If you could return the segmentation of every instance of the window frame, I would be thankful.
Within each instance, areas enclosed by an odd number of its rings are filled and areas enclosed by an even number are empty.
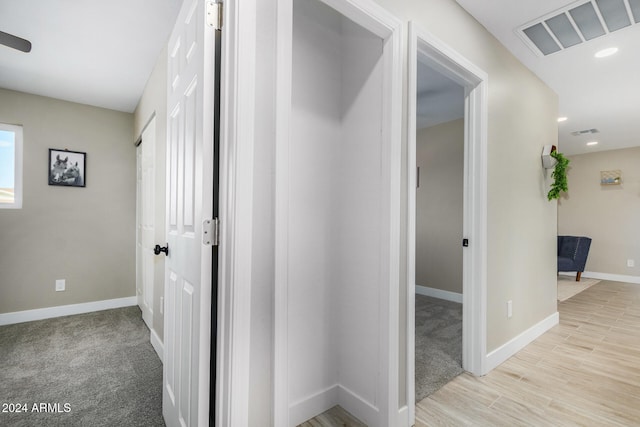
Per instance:
[[[4,123],[0,123],[0,130],[5,131],[13,132],[15,136],[14,142],[15,146],[14,163],[14,203],[0,203],[0,209],[22,209],[23,197],[23,125],[17,125]]]

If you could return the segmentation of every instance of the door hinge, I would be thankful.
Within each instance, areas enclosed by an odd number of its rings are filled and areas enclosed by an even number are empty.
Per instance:
[[[211,246],[219,246],[219,221],[218,217],[213,219],[208,219],[203,222],[203,244]]]
[[[215,30],[221,30],[223,25],[223,3],[219,2],[208,1],[206,4],[206,15],[207,23],[210,27],[214,27]]]

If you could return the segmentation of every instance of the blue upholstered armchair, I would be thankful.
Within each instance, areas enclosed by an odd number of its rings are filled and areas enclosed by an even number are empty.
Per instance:
[[[591,242],[592,239],[587,237],[565,236],[557,236],[557,270],[565,272],[576,272],[576,281],[580,281],[582,271],[584,271]]]

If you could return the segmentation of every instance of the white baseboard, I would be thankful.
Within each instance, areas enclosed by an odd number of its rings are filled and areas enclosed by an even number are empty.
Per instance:
[[[68,305],[8,313],[0,314],[0,326],[45,319],[85,313],[125,307],[137,305],[137,298],[134,296],[122,298]]]
[[[615,274],[584,271],[581,276],[587,278],[591,278],[595,279],[621,282],[637,284],[640,284],[640,276],[635,276]],[[559,272],[560,275],[569,276],[575,276],[576,272]]]
[[[379,410],[364,399],[348,389],[340,385],[339,387],[338,402],[341,407],[342,407],[365,424],[372,427],[380,425],[380,417]]]
[[[484,366],[485,370],[484,374],[489,372],[504,362],[537,338],[559,323],[559,313],[556,312],[509,341],[495,350],[487,354]]]
[[[289,409],[289,425],[292,427],[296,426],[322,413],[338,404],[339,385],[337,384],[330,387],[291,405]]]
[[[163,353],[164,349],[163,342],[159,336],[157,334],[155,330],[151,329],[150,332],[150,341],[153,347],[161,361],[162,362],[164,363],[163,357]]]
[[[409,413],[408,406],[404,405],[406,406],[401,407],[398,412],[397,425],[400,426],[405,426],[409,427],[414,425],[415,424],[415,420],[409,420]]]
[[[291,427],[296,426],[326,411],[334,406],[339,405],[354,416],[370,426],[374,426],[379,425],[379,413],[378,409],[359,396],[343,386],[337,384],[306,398],[301,400],[291,405],[289,413],[289,424]]]
[[[463,294],[437,289],[419,285],[415,285],[415,293],[422,295],[454,302],[459,303],[463,303]]]

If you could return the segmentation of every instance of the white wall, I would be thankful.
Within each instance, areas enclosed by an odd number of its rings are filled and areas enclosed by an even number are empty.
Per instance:
[[[334,179],[339,172],[336,161],[341,139],[341,84],[340,17],[314,3],[305,1],[294,3],[294,18],[292,118],[290,168],[290,201],[289,282],[290,402],[303,401],[316,393],[333,386],[338,382],[337,336],[334,332],[337,324],[334,302],[335,249],[332,244],[337,236],[334,224],[339,214],[336,210]]]
[[[341,53],[342,73],[341,97],[342,131],[338,155],[335,162],[339,168],[333,190],[337,192],[336,208],[330,218],[338,223],[335,238],[337,250],[334,254],[336,295],[333,303],[337,305],[339,322],[337,326],[339,359],[339,381],[342,386],[356,393],[375,406],[378,396],[376,392],[379,379],[378,369],[381,355],[378,338],[380,318],[380,287],[384,279],[383,266],[387,264],[380,249],[385,236],[380,234],[388,223],[382,192],[384,188],[382,164],[386,160],[382,156],[381,144],[382,122],[382,83],[383,75],[381,39],[348,20],[342,19],[342,49]]]

